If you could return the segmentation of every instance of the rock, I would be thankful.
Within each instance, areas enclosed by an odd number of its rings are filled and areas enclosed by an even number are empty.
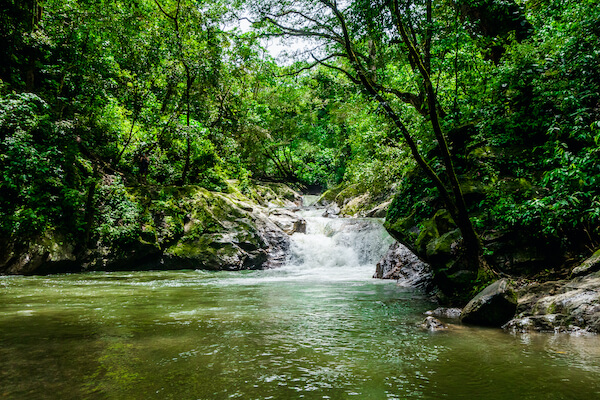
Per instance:
[[[384,202],[367,211],[366,210],[365,216],[371,218],[385,218],[387,213],[387,210],[390,204],[391,204],[391,200],[388,200]]]
[[[518,291],[519,299],[517,316],[503,327],[508,330],[523,331],[547,331],[579,333],[583,331],[588,332],[600,333],[600,270],[587,275],[568,280],[540,283],[531,283],[523,285]]]
[[[300,217],[295,213],[287,209],[278,208],[269,211],[269,219],[274,222],[277,226],[289,235],[296,233],[306,233],[306,221]]]
[[[533,316],[513,319],[501,327],[509,332],[526,332],[530,331],[549,332],[557,332],[562,323],[566,317],[561,314],[549,314],[545,315]]]
[[[460,308],[451,308],[439,307],[439,308],[425,312],[425,315],[427,315],[439,318],[452,319],[459,319],[462,311]]]
[[[75,245],[62,235],[47,231],[41,236],[19,246],[7,241],[0,241],[0,252],[2,256],[0,259],[0,272],[10,274],[30,274],[35,273],[42,274],[46,274],[58,272],[72,272],[77,270],[79,266],[76,259],[75,252]]]
[[[593,272],[600,270],[600,249],[594,253],[594,254],[572,270],[571,276],[575,277],[584,275]]]
[[[496,327],[500,327],[513,318],[517,308],[517,296],[507,279],[501,279],[488,286],[471,300],[465,307],[461,314],[461,321],[470,324]]]
[[[183,235],[175,243],[164,250],[162,264],[167,267],[182,266],[189,268],[216,270],[236,270],[269,268],[278,266],[283,263],[289,244],[289,237],[280,227],[268,218],[267,210],[263,211],[257,206],[251,211],[242,203],[223,194],[209,192],[201,188],[193,197],[190,205],[185,202],[181,205],[191,211]]]
[[[437,319],[431,316],[427,316],[421,324],[421,327],[432,332],[444,330],[448,328],[447,326]]]
[[[302,206],[302,196],[283,183],[262,182],[251,186],[249,197],[256,201],[260,205],[264,207],[297,207]]]
[[[413,287],[427,290],[431,287],[432,274],[429,265],[418,259],[408,248],[395,241],[390,247],[388,251],[377,264],[376,271],[374,278],[387,279],[396,279],[401,286]]]
[[[329,205],[325,211],[322,215],[323,217],[327,217],[330,218],[339,216],[340,212],[340,210],[339,206],[335,203]]]
[[[277,267],[285,261],[290,242],[289,235],[282,228],[291,233],[305,229],[303,220],[290,212],[280,211],[277,219],[281,227],[269,218],[269,211],[238,192],[228,194],[212,192],[192,185],[184,187],[144,187],[128,188],[121,186],[116,190],[106,190],[106,196],[98,206],[99,211],[88,244],[74,238],[70,242],[58,234],[50,232],[19,246],[0,238],[0,273],[17,274],[38,274],[100,270],[196,269],[225,270],[257,269]],[[264,189],[270,196],[274,193],[273,189]],[[293,199],[294,193],[290,192],[285,195]]]
[[[376,190],[374,194],[360,185],[353,184],[346,186],[341,185],[328,190],[322,194],[314,204],[316,206],[328,208],[323,216],[329,217],[341,216],[363,218],[385,218],[391,201],[388,194],[381,193]]]
[[[363,210],[367,207],[370,201],[370,195],[367,191],[367,193],[358,194],[353,191],[349,192],[351,197],[347,198],[343,198],[342,202],[340,202],[340,197],[347,194],[345,190],[338,195],[336,199],[337,204],[343,204],[341,212],[343,215],[352,216],[360,216],[363,214]]]

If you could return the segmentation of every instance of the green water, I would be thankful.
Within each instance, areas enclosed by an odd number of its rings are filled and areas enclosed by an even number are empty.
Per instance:
[[[372,271],[359,269],[327,279],[322,276],[299,274],[286,268],[278,271],[211,273],[196,271],[76,274],[47,277],[0,277],[0,399],[479,399],[600,399],[600,341],[599,337],[542,334],[512,335],[496,330],[456,326],[444,333],[430,333],[417,328],[424,311],[434,306],[419,293],[367,277]]]

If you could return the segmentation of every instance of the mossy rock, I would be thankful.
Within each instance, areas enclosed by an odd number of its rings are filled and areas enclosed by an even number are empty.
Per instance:
[[[430,254],[435,254],[435,249],[445,244],[446,238],[440,240],[440,238],[449,232],[454,231],[456,227],[449,213],[445,210],[439,210],[432,218],[423,222],[420,232],[415,242],[415,247],[419,253],[418,255],[429,260]],[[434,241],[438,241],[439,243],[431,245],[429,244]]]
[[[459,229],[454,229],[454,230],[447,232],[440,236],[429,241],[426,246],[426,252],[428,260],[434,260],[439,258],[444,259],[450,258],[452,254],[454,249],[462,239],[461,233]]]
[[[461,314],[461,319],[464,323],[487,326],[500,327],[513,318],[517,309],[517,295],[507,279],[501,279],[488,286],[478,294],[466,305]]]
[[[362,194],[345,201],[347,202],[341,210],[341,214],[349,216],[354,216],[369,208],[370,204],[370,198],[369,193],[364,193]]]
[[[582,263],[576,267],[572,271],[571,276],[575,277],[576,276],[580,276],[600,270],[600,250],[598,250]]]
[[[358,185],[349,185],[342,189],[335,197],[335,202],[339,205],[343,206],[353,199],[365,193],[359,189]]]
[[[323,193],[315,203],[315,204],[323,206],[330,205],[328,204],[334,203],[337,196],[343,189],[344,191],[344,185],[340,185],[336,187],[328,190]]]
[[[15,248],[14,244],[1,242],[5,255],[0,260],[0,271],[8,273],[39,273],[72,272],[87,270],[124,270],[185,268],[226,269],[230,270],[264,268],[278,265],[285,260],[285,252],[289,246],[289,237],[273,222],[268,219],[266,211],[239,192],[232,195],[210,191],[198,186],[190,185],[182,187],[150,187],[120,188],[109,216],[105,216],[99,228],[94,230],[88,247],[81,243],[63,240],[59,234],[53,232],[39,238],[28,245]],[[298,195],[283,185],[275,184],[265,189],[269,194],[294,198]],[[127,206],[124,211],[119,208],[119,201],[125,202]]]
[[[254,182],[246,188],[247,197],[257,202],[262,206],[267,207],[289,207],[301,204],[302,196],[287,185],[282,183],[266,182]],[[243,200],[239,197],[238,195],[238,200]]]

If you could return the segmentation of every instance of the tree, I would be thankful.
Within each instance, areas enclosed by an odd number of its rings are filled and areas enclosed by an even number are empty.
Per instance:
[[[360,0],[340,3],[334,0],[305,0],[307,1],[257,3],[253,8],[270,35],[285,37],[300,37],[316,41],[320,50],[311,53],[314,63],[310,66],[321,65],[341,72],[351,81],[362,88],[370,97],[376,100],[394,126],[392,142],[402,138],[410,150],[415,161],[434,184],[445,206],[462,233],[465,260],[468,267],[476,271],[489,269],[484,259],[482,243],[470,220],[445,133],[440,120],[445,114],[440,104],[432,76],[432,43],[436,35],[435,15],[432,0],[402,2],[398,0],[372,2]],[[428,123],[441,154],[442,166],[436,170],[426,158],[415,134],[410,132],[401,115],[402,109],[398,102],[411,105]],[[411,68],[417,81],[416,92],[390,85],[382,76],[387,62],[400,63],[400,68]]]

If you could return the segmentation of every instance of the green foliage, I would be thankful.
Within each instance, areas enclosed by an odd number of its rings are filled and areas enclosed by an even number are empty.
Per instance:
[[[514,228],[526,226],[541,235],[559,237],[566,241],[577,231],[586,231],[587,241],[598,234],[597,204],[600,193],[596,184],[599,177],[596,121],[600,118],[598,103],[600,96],[600,33],[597,27],[600,11],[589,2],[550,2],[547,7],[531,6],[529,15],[536,29],[531,41],[512,44],[494,78],[496,101],[482,110],[480,126],[481,140],[493,146],[513,146],[514,151],[504,151],[505,155],[486,163],[509,179],[524,179],[532,182],[527,189],[497,183],[482,205],[490,217],[484,225]]]
[[[397,194],[388,214],[389,223],[407,229],[433,217],[443,205],[433,184],[416,166],[404,141],[386,117],[382,104],[356,86],[342,70],[352,70],[346,59],[327,59],[328,67],[300,61],[286,66],[279,65],[263,49],[256,32],[231,28],[233,15],[243,4],[225,1],[123,0],[95,2],[76,0],[49,0],[35,17],[30,8],[13,1],[6,6],[10,13],[1,15],[3,48],[0,69],[0,234],[4,237],[28,238],[56,228],[79,238],[84,232],[103,243],[125,246],[144,235],[145,217],[139,202],[127,194],[131,187],[197,185],[215,191],[230,190],[226,180],[237,179],[243,193],[252,194],[251,179],[290,182],[326,188],[340,185],[384,199],[394,190]],[[432,21],[426,21],[426,1],[414,1],[403,16],[419,46],[431,39],[428,65],[454,160],[473,220],[480,232],[527,229],[542,238],[561,238],[565,244],[583,240],[589,247],[598,242],[600,210],[599,176],[600,110],[600,10],[592,0],[494,1],[460,1],[461,8],[447,2],[432,2]],[[410,101],[391,92],[380,92],[414,137],[418,149],[441,177],[445,169],[428,117],[421,76],[397,39],[385,2],[349,1],[348,5],[349,35],[375,83],[413,96]],[[485,30],[489,11],[501,10],[503,25],[495,32]],[[317,2],[294,2],[330,24]],[[282,2],[252,2],[251,7],[280,7]],[[490,48],[502,47],[503,58],[491,60]],[[506,18],[505,11],[516,10],[515,19]],[[337,42],[322,47],[335,53]]]
[[[4,95],[0,99],[0,205],[1,235],[7,237],[28,238],[56,225],[68,226],[72,230],[77,230],[81,221],[82,194],[78,190],[78,186],[84,178],[81,173],[77,151],[73,140],[69,135],[69,121],[51,121],[47,104],[36,95],[28,93]]]
[[[143,213],[143,209],[137,200],[126,190],[121,179],[117,176],[109,181],[101,185],[99,189],[95,200],[98,210],[98,215],[95,229],[100,244],[111,248],[126,248],[136,242],[142,233]]]

